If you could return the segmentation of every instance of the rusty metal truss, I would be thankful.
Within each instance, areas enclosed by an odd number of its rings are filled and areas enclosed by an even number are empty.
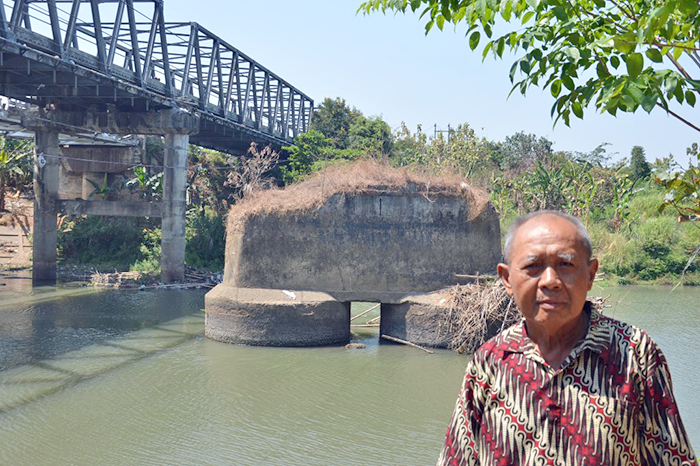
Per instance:
[[[312,99],[222,39],[196,23],[165,23],[163,0],[0,0],[0,94],[42,106],[70,110],[145,111],[163,108],[178,108],[199,114],[201,122],[199,134],[191,138],[192,143],[220,150],[240,150],[252,141],[279,146],[290,142],[293,137],[307,130],[313,107]]]

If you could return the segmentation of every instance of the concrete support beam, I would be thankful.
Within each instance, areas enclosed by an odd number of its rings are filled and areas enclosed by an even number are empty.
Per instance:
[[[386,335],[405,340],[424,346],[447,348],[454,335],[450,330],[447,317],[450,311],[448,302],[449,294],[446,290],[431,293],[415,295],[405,298],[400,304],[381,304],[380,335]]]
[[[41,127],[54,129],[63,133],[74,133],[86,129],[91,131],[115,134],[136,134],[159,135],[166,133],[195,134],[199,129],[199,117],[180,109],[162,109],[145,112],[121,112],[117,111],[105,112],[83,111],[57,111],[43,112],[36,110],[30,110],[23,113],[21,119],[23,127],[28,128]]]
[[[157,218],[162,216],[162,202],[128,201],[95,201],[73,200],[59,200],[57,203],[57,211],[72,215],[90,215],[113,216],[140,217],[150,217]]]
[[[59,181],[59,158],[60,150],[58,140],[58,132],[54,130],[35,129],[34,181],[33,182],[35,198],[34,205],[33,230],[33,268],[32,281],[34,286],[49,285],[56,285],[57,240],[57,214],[56,203]]]
[[[187,163],[189,134],[165,134],[163,185],[162,220],[162,237],[161,278],[164,283],[184,282],[185,234],[186,187],[187,175]]]

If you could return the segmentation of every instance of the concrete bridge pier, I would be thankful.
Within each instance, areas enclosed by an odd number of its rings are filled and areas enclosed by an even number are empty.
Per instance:
[[[36,199],[34,227],[34,284],[55,284],[56,279],[57,213],[60,205],[63,210],[78,214],[97,215],[162,217],[162,238],[161,277],[164,283],[184,281],[186,188],[188,147],[190,136],[199,132],[199,118],[189,112],[171,109],[162,109],[145,112],[135,111],[27,111],[22,114],[22,125],[36,133],[35,190]],[[165,135],[165,144],[163,185],[163,201],[159,203],[59,199],[59,156],[58,133],[85,132],[84,130],[117,134]],[[89,161],[87,172],[108,171],[91,168]],[[109,154],[102,153],[103,158],[109,159]],[[98,158],[94,155],[85,157],[92,159]]]
[[[57,212],[56,203],[58,195],[59,179],[59,156],[60,150],[58,140],[59,134],[57,130],[36,128],[35,133],[34,176],[33,184],[35,194],[33,224],[33,267],[32,280],[33,286],[54,285],[56,281],[57,239]]]
[[[187,163],[189,138],[188,134],[166,134],[165,139],[163,181],[163,188],[161,258],[161,278],[164,283],[184,282],[185,238],[186,187],[187,177]]]

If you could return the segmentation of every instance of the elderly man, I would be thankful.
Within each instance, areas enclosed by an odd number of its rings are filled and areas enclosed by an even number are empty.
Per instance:
[[[665,358],[651,338],[642,330],[601,315],[586,300],[598,267],[597,259],[592,259],[591,243],[583,223],[569,215],[552,211],[540,211],[518,218],[507,233],[504,251],[506,262],[498,265],[498,272],[507,291],[514,299],[524,319],[494,337],[477,350],[469,364],[438,465],[696,465],[695,458],[679,415]]]

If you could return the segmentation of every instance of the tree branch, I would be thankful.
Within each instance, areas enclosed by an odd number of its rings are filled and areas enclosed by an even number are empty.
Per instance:
[[[685,78],[692,81],[692,77],[690,75],[684,68],[675,58],[670,52],[667,52],[666,55],[670,60],[676,67]]]
[[[619,3],[614,0],[610,1],[629,19],[636,22],[638,21],[636,17],[632,11],[628,11],[623,8]]]
[[[663,104],[657,102],[657,104],[656,105],[662,108],[668,113],[672,116],[676,118],[690,127],[694,129],[699,132],[700,132],[700,127],[696,126],[690,122],[663,105]]]

